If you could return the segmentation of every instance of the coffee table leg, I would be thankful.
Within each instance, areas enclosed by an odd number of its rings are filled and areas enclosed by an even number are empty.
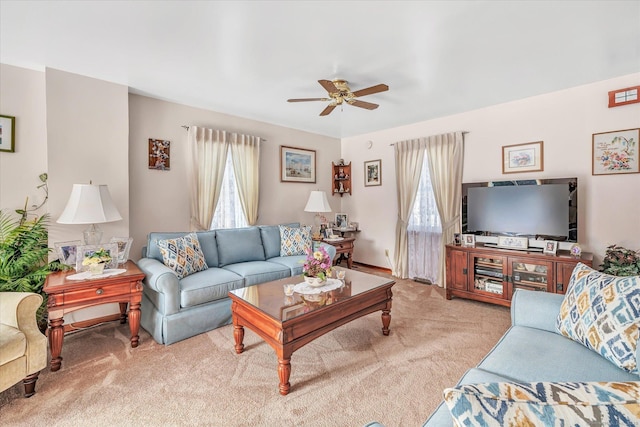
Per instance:
[[[244,347],[243,343],[244,333],[244,326],[234,325],[234,329],[235,349],[237,354],[241,354],[243,351]]]
[[[279,391],[281,395],[287,395],[290,390],[290,383],[289,381],[291,372],[290,357],[286,359],[280,359],[279,357],[278,364],[278,374],[280,382],[279,387]]]
[[[390,321],[391,321],[390,310],[386,309],[387,310],[382,310],[382,321],[383,325],[382,332],[383,330],[383,335],[388,336],[390,331],[389,329]]]

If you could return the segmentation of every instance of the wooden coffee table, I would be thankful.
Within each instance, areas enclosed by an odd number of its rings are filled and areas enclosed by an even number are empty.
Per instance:
[[[231,291],[229,295],[232,300],[232,316],[234,328],[235,349],[238,354],[243,352],[244,327],[251,329],[268,343],[276,352],[278,359],[279,390],[282,395],[288,394],[290,390],[291,359],[292,353],[306,344],[334,329],[353,320],[376,311],[382,310],[382,333],[388,336],[391,317],[392,293],[393,280],[352,270],[338,268],[346,271],[345,283],[341,288],[320,294],[317,301],[310,301],[310,297],[295,293],[291,298],[284,295],[283,285],[303,282],[300,275]]]

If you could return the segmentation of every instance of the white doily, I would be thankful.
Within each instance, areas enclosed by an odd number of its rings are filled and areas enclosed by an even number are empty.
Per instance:
[[[340,288],[343,284],[341,280],[332,278],[329,278],[324,286],[318,287],[314,287],[310,286],[305,282],[299,283],[294,286],[294,292],[302,294],[318,294]]]
[[[96,279],[103,278],[116,275],[121,274],[127,271],[126,269],[105,269],[102,274],[94,275],[89,271],[86,271],[67,276],[66,279],[73,280],[77,280]]]

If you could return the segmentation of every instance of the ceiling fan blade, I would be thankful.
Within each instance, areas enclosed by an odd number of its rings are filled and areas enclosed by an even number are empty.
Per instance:
[[[305,98],[301,99],[288,99],[287,102],[298,102],[317,101],[329,101],[332,99],[328,98]]]
[[[379,84],[374,86],[356,91],[352,93],[356,97],[364,96],[376,93],[387,91],[390,88],[385,84]]]
[[[328,115],[335,109],[336,105],[332,104],[329,104],[320,114],[320,116],[324,116]]]
[[[332,81],[326,80],[320,80],[318,81],[329,94],[333,93],[337,93],[341,91],[336,87]]]
[[[378,104],[371,103],[358,100],[352,100],[347,102],[349,103],[349,104],[357,107],[364,108],[369,110],[373,110],[377,108],[378,108]]]

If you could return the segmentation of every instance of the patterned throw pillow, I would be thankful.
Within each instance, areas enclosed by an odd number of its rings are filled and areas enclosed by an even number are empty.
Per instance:
[[[311,247],[312,243],[311,234],[311,226],[291,227],[281,225],[279,226],[280,234],[280,239],[281,243],[280,256],[304,255],[307,249]]]
[[[573,270],[565,297],[562,303],[556,323],[558,331],[563,335],[595,351],[622,369],[635,374],[639,374],[636,356],[636,350],[640,332],[640,276],[618,277],[599,272],[579,262]]]
[[[180,238],[161,240],[156,241],[162,255],[164,264],[172,269],[176,272],[179,280],[189,275],[208,268],[196,234],[191,233]]]
[[[551,426],[555,427],[568,426],[635,426],[640,408],[640,382],[568,382],[508,383],[488,383],[458,386],[444,390],[444,399],[453,417],[455,426]]]

